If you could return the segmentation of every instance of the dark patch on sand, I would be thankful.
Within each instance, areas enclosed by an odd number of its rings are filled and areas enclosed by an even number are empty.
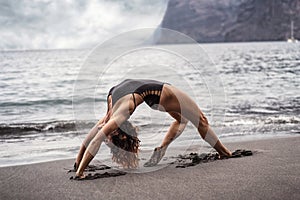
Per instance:
[[[176,157],[171,157],[176,159],[177,160],[169,164],[175,164],[177,169],[178,168],[184,168],[194,166],[203,163],[211,162],[213,161],[225,159],[230,159],[228,158],[220,158],[218,153],[204,153],[200,154],[194,153],[184,155],[180,155]],[[106,178],[120,176],[127,174],[125,172],[113,170],[111,171],[107,171],[103,173],[99,173],[98,171],[104,171],[110,169],[111,169],[111,167],[104,165],[90,165],[83,171],[88,172],[97,172],[95,173],[89,173],[86,177],[82,178],[76,177],[77,176],[72,176],[71,175],[70,180],[92,180],[102,178]],[[232,157],[229,158],[238,158],[246,156],[250,156],[254,153],[250,150],[245,150],[239,149],[233,152],[232,153]],[[67,169],[69,174],[71,172],[76,172],[76,170],[74,169]]]
[[[71,175],[70,180],[92,180],[102,178],[106,178],[120,176],[127,174],[124,172],[117,171],[113,171],[102,173],[97,172],[99,171],[101,171],[111,169],[111,167],[104,165],[90,165],[83,171],[86,172],[95,172],[97,173],[89,173],[86,177],[82,178],[76,177],[77,176],[72,176]],[[75,172],[76,172],[76,169],[74,168],[72,169],[65,169],[69,171],[66,173]]]
[[[71,176],[70,179],[71,180],[92,180],[102,178],[108,178],[112,177],[121,176],[127,174],[124,172],[117,171],[119,172],[113,172],[97,173],[93,174],[89,173],[88,175],[83,178],[81,178],[74,176],[75,177]]]
[[[191,154],[183,155],[179,155],[178,157],[174,157],[178,160],[170,164],[176,164],[176,168],[184,168],[194,166],[203,163],[211,162],[213,161],[225,159],[230,159],[228,158],[219,158],[219,154],[217,153],[204,153],[200,154],[194,153],[189,153]],[[236,158],[253,155],[253,152],[250,150],[244,150],[238,149],[232,153],[232,157],[229,158]]]
[[[95,172],[101,170],[111,169],[112,168],[106,165],[90,165],[83,171],[88,172]],[[65,169],[68,170],[68,173],[72,172],[76,172],[75,166],[73,169]]]

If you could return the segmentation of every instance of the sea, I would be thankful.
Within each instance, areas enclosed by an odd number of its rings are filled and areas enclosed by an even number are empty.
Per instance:
[[[121,56],[109,63],[93,60],[97,55],[94,49],[41,50],[0,51],[0,167],[36,163],[64,159],[75,158],[81,144],[85,136],[94,125],[106,113],[106,96],[109,88],[126,78],[144,78],[155,79],[169,83],[181,89],[192,97],[207,117],[211,125],[221,140],[225,142],[251,140],[260,140],[266,138],[287,137],[300,135],[300,44],[281,42],[255,42],[251,43],[236,43],[163,45],[131,52]],[[160,144],[173,120],[166,113],[153,110],[146,105],[140,105],[129,120],[137,127],[141,144],[141,158],[146,159],[150,156],[153,149]],[[190,122],[185,131],[169,146],[168,155],[182,153],[189,151],[204,151],[206,147],[194,126]],[[109,148],[102,145],[96,157],[100,160],[108,160],[111,156]],[[189,53],[189,58],[194,58],[191,62],[186,57],[175,54],[168,50],[173,48],[182,50]],[[93,63],[95,71],[89,71],[91,63]],[[200,46],[201,51],[189,51]],[[99,49],[99,57],[104,56]]]

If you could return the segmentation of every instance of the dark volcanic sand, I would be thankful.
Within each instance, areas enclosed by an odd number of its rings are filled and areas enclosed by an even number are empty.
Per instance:
[[[179,200],[186,199],[294,199],[299,199],[300,195],[299,187],[300,183],[300,136],[295,137],[231,143],[225,143],[229,149],[250,149],[256,153],[252,156],[244,156],[237,159],[228,159],[212,161],[185,168],[175,168],[182,163],[175,163],[160,170],[141,174],[128,173],[124,176],[113,176],[109,178],[98,178],[93,180],[83,181],[78,181],[70,180],[70,176],[74,176],[74,172],[68,173],[67,168],[73,166],[74,159],[27,165],[0,168],[0,174],[1,178],[0,187],[0,199],[83,199],[87,200],[92,199],[165,199]],[[97,166],[95,171],[87,172],[92,174],[119,173],[110,169],[101,169],[105,166]],[[193,163],[192,159],[184,159],[186,163]]]
[[[79,178],[75,176],[71,176],[70,179],[71,180],[92,180],[102,178],[108,178],[112,177],[121,176],[126,174],[126,172],[118,171],[113,170],[109,172],[107,171],[103,173],[98,173],[104,170],[112,169],[111,168],[111,167],[104,165],[89,165],[85,171],[86,175],[87,174],[85,178],[83,178],[79,179]],[[74,169],[70,169],[69,168],[68,173],[72,172],[74,173],[77,171]],[[91,172],[96,172],[94,173],[89,173]]]
[[[199,154],[195,153],[191,153],[189,154],[184,155],[180,155],[177,157],[173,157],[176,158],[176,161],[168,164],[172,165],[176,164],[176,168],[184,168],[194,166],[202,163],[213,162],[211,161],[221,160],[218,153],[205,153]],[[79,178],[75,176],[71,176],[69,180],[92,180],[100,178],[107,178],[112,177],[121,176],[126,174],[126,172],[119,171],[115,171],[102,173],[99,173],[104,170],[111,169],[111,167],[104,165],[89,165],[85,171],[86,175],[87,174],[85,178]],[[250,156],[254,153],[250,150],[245,150],[239,149],[232,152],[232,156],[231,159],[234,158],[238,158],[246,156]],[[75,173],[77,171],[74,169],[67,169],[68,173],[73,172]],[[228,158],[222,158],[225,159],[230,159]],[[94,173],[89,173],[91,172],[96,172]]]

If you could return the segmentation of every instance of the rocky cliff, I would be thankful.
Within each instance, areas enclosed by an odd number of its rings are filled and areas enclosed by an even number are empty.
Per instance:
[[[165,15],[161,24],[161,27],[175,30],[186,34],[199,42],[226,42],[249,41],[271,41],[286,40],[290,35],[290,23],[292,19],[295,24],[294,33],[296,38],[300,39],[300,0],[170,0]],[[168,36],[161,34],[157,42],[160,43],[168,43]]]

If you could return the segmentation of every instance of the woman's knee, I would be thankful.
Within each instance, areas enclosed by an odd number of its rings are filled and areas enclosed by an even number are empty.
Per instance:
[[[207,132],[209,128],[209,124],[207,118],[202,114],[199,119],[198,127],[197,127],[200,134],[203,139],[204,139]]]
[[[180,120],[179,121],[180,124],[187,125],[187,123],[190,121],[185,118],[181,116]]]

